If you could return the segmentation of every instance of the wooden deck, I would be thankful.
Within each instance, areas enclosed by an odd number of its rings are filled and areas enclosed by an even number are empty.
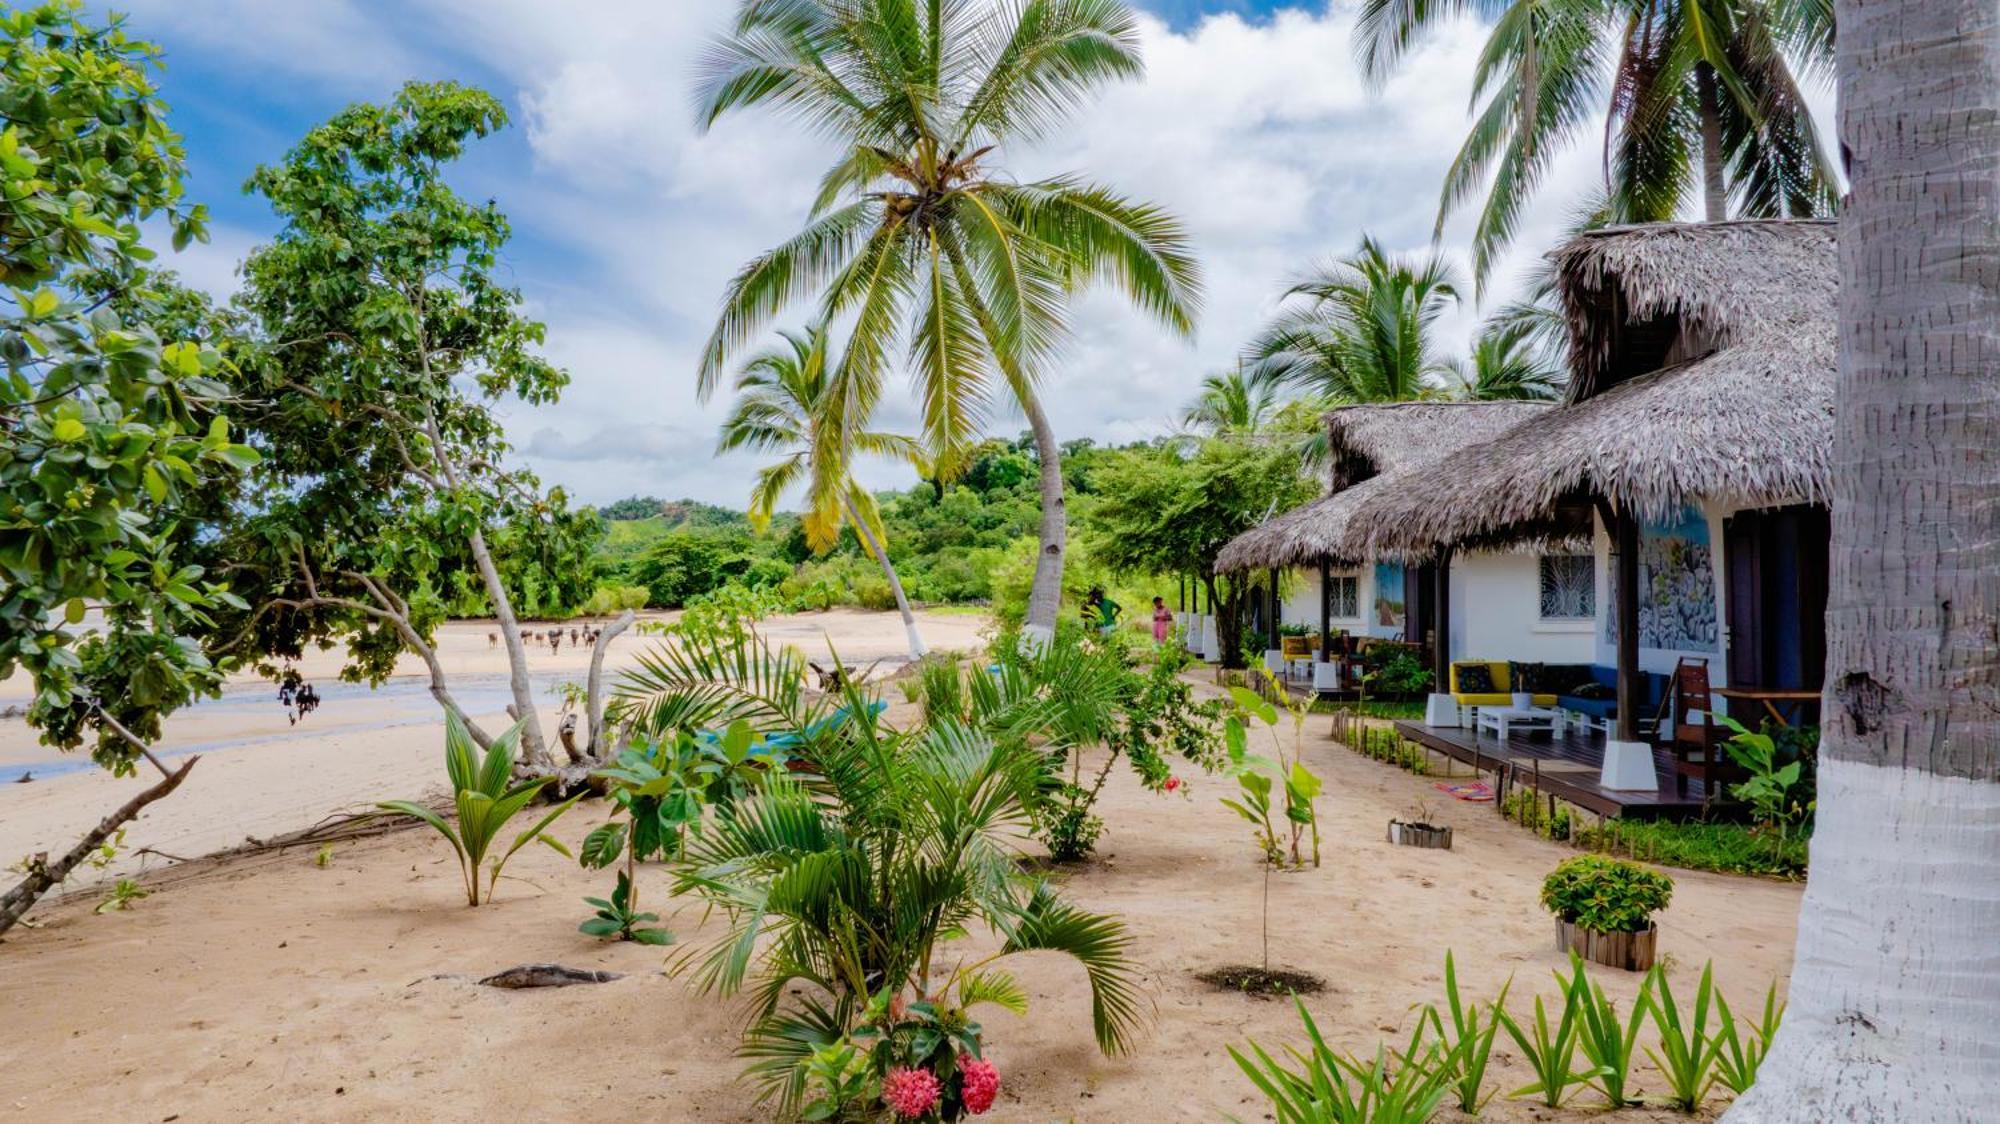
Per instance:
[[[1606,818],[1661,819],[1695,819],[1702,814],[1704,801],[1701,781],[1690,778],[1686,797],[1677,793],[1673,760],[1665,751],[1655,750],[1655,765],[1660,787],[1654,792],[1606,790],[1597,782],[1603,759],[1603,734],[1573,730],[1560,739],[1545,732],[1511,734],[1504,744],[1490,734],[1476,735],[1472,728],[1434,728],[1415,721],[1397,721],[1393,728],[1405,739],[1494,776],[1493,786],[1500,800],[1515,788],[1530,788]]]

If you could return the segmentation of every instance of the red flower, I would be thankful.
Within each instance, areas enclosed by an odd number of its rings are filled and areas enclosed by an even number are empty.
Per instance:
[[[1182,782],[1177,776],[1171,776],[1165,781],[1164,788],[1166,792],[1171,793],[1177,790],[1181,786]]]
[[[1000,1084],[1000,1076],[996,1067],[989,1062],[962,1054],[959,1059],[959,1067],[963,1077],[961,1094],[964,1105],[973,1115],[982,1114],[992,1107],[996,1099]]]
[[[941,1086],[934,1074],[924,1069],[900,1067],[890,1071],[884,1079],[882,1099],[899,1117],[911,1119],[921,1117],[937,1106],[941,1095]]]

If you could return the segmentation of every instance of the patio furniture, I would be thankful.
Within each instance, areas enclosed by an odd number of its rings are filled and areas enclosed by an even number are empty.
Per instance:
[[[1548,731],[1554,739],[1566,735],[1566,720],[1562,711],[1552,707],[1516,708],[1512,706],[1486,706],[1477,708],[1475,720],[1475,734],[1491,731],[1500,742],[1505,743],[1513,731]]]
[[[1588,680],[1559,693],[1554,704],[1583,724],[1609,734],[1617,717],[1617,672],[1615,667],[1592,665],[1587,668]],[[1669,677],[1654,673],[1642,672],[1643,695],[1639,715],[1639,731],[1642,736],[1648,733],[1649,717],[1658,712]]]
[[[1689,777],[1702,780],[1704,796],[1713,799],[1725,772],[1730,770],[1722,744],[1726,739],[1726,731],[1714,724],[1713,703],[1706,658],[1682,657],[1673,674],[1658,727],[1663,733],[1662,741],[1674,756],[1677,794],[1686,796]]]
[[[1309,665],[1313,659],[1314,638],[1309,636],[1282,636],[1281,641],[1281,655],[1284,666],[1283,671],[1289,675],[1297,665],[1304,664]]]
[[[1823,697],[1819,690],[1746,687],[1714,687],[1711,692],[1726,699],[1760,703],[1773,721],[1782,727],[1793,727],[1792,717],[1802,717],[1805,706],[1818,704]]]

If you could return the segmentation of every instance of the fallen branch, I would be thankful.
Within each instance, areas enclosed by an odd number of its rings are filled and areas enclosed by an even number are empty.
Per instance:
[[[198,754],[189,758],[177,769],[166,773],[164,779],[136,795],[103,820],[58,861],[52,864],[46,862],[44,856],[30,861],[27,877],[0,898],[0,933],[5,933],[48,891],[65,880],[72,870],[98,849],[104,841],[148,806],[172,793],[183,781],[200,758]]]

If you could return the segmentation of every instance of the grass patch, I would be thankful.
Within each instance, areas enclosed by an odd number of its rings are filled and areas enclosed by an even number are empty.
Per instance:
[[[1391,720],[1417,720],[1425,717],[1425,700],[1394,700],[1342,701],[1322,699],[1315,703],[1313,712],[1317,714],[1331,714],[1341,712],[1351,712],[1367,718]]]
[[[1596,825],[1578,825],[1573,836],[1578,846],[1591,850],[1679,868],[1792,879],[1803,878],[1807,869],[1808,838],[1797,834],[1781,840],[1774,831],[1740,824],[1723,823],[1608,820]]]

